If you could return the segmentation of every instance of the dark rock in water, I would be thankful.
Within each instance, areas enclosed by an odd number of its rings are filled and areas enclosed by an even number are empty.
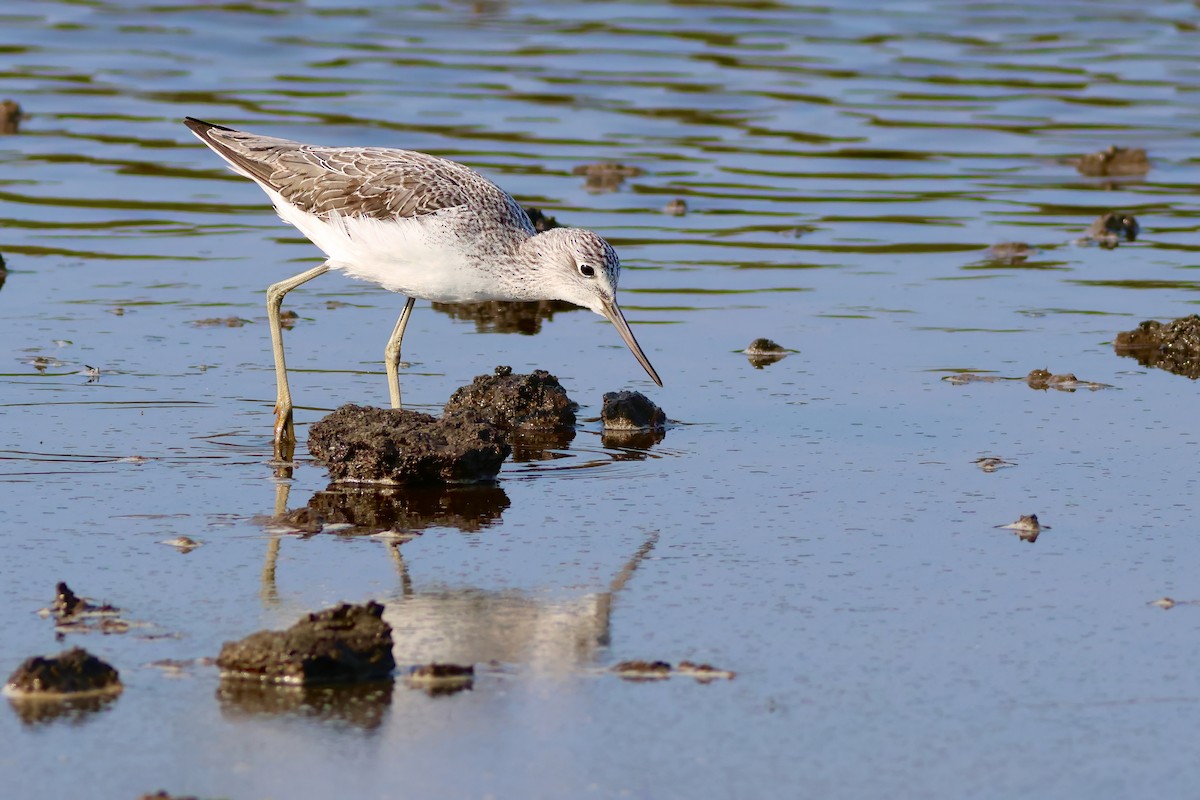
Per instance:
[[[145,794],[138,800],[199,800],[196,796],[192,795],[184,796],[178,796],[172,795],[164,790],[160,790],[152,794]]]
[[[607,430],[630,431],[638,431],[650,429],[660,429],[665,426],[666,416],[663,410],[639,392],[633,391],[607,392],[603,397],[601,416],[603,427]]]
[[[417,485],[478,482],[494,479],[511,449],[495,425],[467,409],[446,415],[440,420],[426,414],[398,409],[382,409],[346,404],[310,427],[308,444],[311,454],[328,467],[332,481],[341,481]]]
[[[758,369],[781,360],[789,354],[786,348],[768,338],[756,338],[744,351],[751,365]]]
[[[6,99],[0,102],[0,135],[12,135],[18,133],[20,123],[24,115],[20,106],[14,101],[10,99]]]
[[[61,617],[67,617],[85,609],[89,604],[73,592],[65,582],[59,582],[56,586],[56,598],[52,608],[54,615]]]
[[[74,648],[53,657],[33,656],[21,664],[10,676],[4,689],[7,694],[23,697],[72,695],[90,693],[114,693],[122,690],[118,671],[110,665],[81,648]]]
[[[1114,145],[1098,152],[1085,155],[1076,162],[1076,168],[1081,174],[1089,176],[1122,176],[1141,175],[1148,172],[1150,165],[1145,151],[1140,148],[1127,148]]]
[[[533,207],[522,207],[535,229],[538,233],[555,228],[561,227],[560,223],[554,218],[543,213],[540,209]]]
[[[786,354],[786,349],[772,340],[766,337],[754,339],[744,352],[748,355],[754,355],[758,356],[765,355]]]
[[[550,321],[556,313],[581,310],[578,306],[561,300],[542,300],[538,301],[485,301],[466,303],[432,303],[432,308],[453,318],[474,321],[477,333],[517,333],[532,336],[540,331],[543,321]]]
[[[1045,389],[1062,385],[1072,385],[1079,382],[1077,377],[1072,373],[1056,375],[1045,369],[1034,369],[1028,375],[1026,380],[1030,387],[1036,389]]]
[[[285,631],[259,631],[237,642],[225,642],[217,661],[223,676],[293,684],[344,683],[377,680],[387,677],[395,667],[391,627],[382,618],[383,606],[373,601],[362,605],[344,604],[309,615]]]
[[[1093,221],[1086,233],[1084,238],[1099,243],[1102,247],[1115,248],[1121,240],[1135,241],[1140,231],[1140,227],[1135,217],[1121,212],[1106,212]]]
[[[529,374],[513,374],[509,367],[498,367],[493,375],[476,376],[472,384],[457,389],[445,406],[446,417],[469,411],[477,412],[493,425],[505,431],[522,431],[547,430],[573,427],[576,421],[575,412],[577,406],[567,395],[557,378],[542,369]]]
[[[1200,316],[1193,315],[1164,323],[1153,320],[1143,321],[1135,330],[1118,333],[1114,343],[1114,350],[1118,355],[1135,358],[1141,365],[1158,368],[1193,379],[1200,378]]]

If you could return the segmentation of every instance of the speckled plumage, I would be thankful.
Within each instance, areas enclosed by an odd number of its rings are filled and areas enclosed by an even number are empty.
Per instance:
[[[326,147],[244,132],[186,117],[185,125],[236,172],[254,181],[267,193],[279,214],[327,254],[325,264],[272,286],[267,293],[278,382],[276,442],[290,429],[291,406],[277,317],[285,293],[333,268],[408,296],[409,300],[384,353],[394,407],[399,405],[398,377],[399,347],[414,297],[452,303],[492,300],[562,300],[583,306],[609,319],[655,383],[661,383],[633,336],[614,298],[620,274],[620,261],[614,249],[597,234],[583,229],[557,228],[538,233],[517,200],[487,179],[462,164],[419,152],[379,147]]]

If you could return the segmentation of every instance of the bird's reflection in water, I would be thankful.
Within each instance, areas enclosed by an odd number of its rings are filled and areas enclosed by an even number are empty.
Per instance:
[[[566,673],[595,661],[598,651],[609,643],[612,602],[657,543],[657,533],[650,533],[603,589],[567,598],[549,598],[534,592],[439,586],[425,590],[414,580],[402,551],[403,541],[430,527],[478,531],[496,522],[510,503],[502,488],[490,485],[422,490],[392,488],[332,486],[314,495],[305,508],[277,515],[276,520],[316,521],[311,530],[294,531],[308,537],[336,522],[337,535],[383,534],[398,575],[398,590],[386,600],[384,618],[392,627],[397,664],[406,665],[437,662],[516,665],[542,673]],[[268,602],[278,602],[275,577],[280,536],[273,537],[263,572],[263,598]]]

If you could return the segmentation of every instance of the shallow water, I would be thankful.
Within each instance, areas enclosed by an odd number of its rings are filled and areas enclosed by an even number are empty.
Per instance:
[[[1011,797],[1187,796],[1198,777],[1193,719],[1200,702],[1194,605],[1163,611],[1148,601],[1197,599],[1195,382],[1114,355],[1116,332],[1196,312],[1200,12],[1193,3],[575,3],[360,4],[8,1],[0,12],[0,91],[27,111],[19,136],[0,137],[0,248],[9,270],[0,292],[0,498],[6,534],[0,547],[0,669],[78,643],[120,668],[126,691],[100,708],[55,717],[0,713],[5,796],[67,796],[86,778],[95,797],[130,797],[157,789],[231,798],[320,797],[820,796]],[[592,420],[550,458],[507,463],[497,488],[411,502],[412,542],[280,533],[263,522],[280,505],[299,508],[326,485],[324,470],[304,458],[291,481],[277,481],[269,465],[273,377],[263,303],[265,286],[318,263],[315,249],[277,221],[257,187],[231,174],[179,124],[184,114],[309,142],[406,146],[464,161],[563,222],[601,231],[623,255],[622,306],[666,386],[654,388],[606,321],[585,311],[558,312],[535,336],[492,334],[419,303],[405,339],[405,402],[436,411],[456,387],[499,364],[553,371],[591,419],[607,390],[643,390],[677,422],[661,442],[638,451],[606,445]],[[480,665],[473,691],[437,698],[398,682],[357,692],[258,693],[220,687],[214,667],[189,662],[178,674],[150,664],[215,656],[222,643],[340,601],[384,601],[402,665],[452,657]],[[329,275],[286,298],[300,318],[286,336],[300,430],[342,402],[386,403],[381,351],[403,298]],[[122,635],[71,634],[63,644],[37,612],[60,580],[146,624]],[[705,661],[738,672],[734,682],[627,683],[604,670],[631,658]],[[1066,160],[1113,144],[1147,148],[1153,167],[1142,179],[1083,178]],[[1098,391],[1036,391],[1019,382],[952,384],[942,378],[964,371],[1015,378],[1039,367],[1112,386]],[[1074,243],[1097,215],[1113,208],[1136,214],[1143,233],[1112,251]],[[642,167],[615,192],[591,193],[571,168],[604,159]],[[760,370],[737,351],[763,335],[797,352]],[[996,526],[1031,512],[1053,527],[1031,544]],[[1038,251],[1016,266],[989,261],[987,247],[1022,240]],[[989,475],[971,462],[989,454],[1016,463]],[[160,543],[183,534],[204,544],[186,555]],[[671,198],[687,200],[686,217],[661,213]]]

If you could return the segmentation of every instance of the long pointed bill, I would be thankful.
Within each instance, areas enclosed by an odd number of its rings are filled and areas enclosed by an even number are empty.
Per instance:
[[[662,382],[655,370],[648,360],[634,336],[620,309],[614,300],[602,301],[602,313],[617,329],[623,341],[656,384],[661,387]]]

